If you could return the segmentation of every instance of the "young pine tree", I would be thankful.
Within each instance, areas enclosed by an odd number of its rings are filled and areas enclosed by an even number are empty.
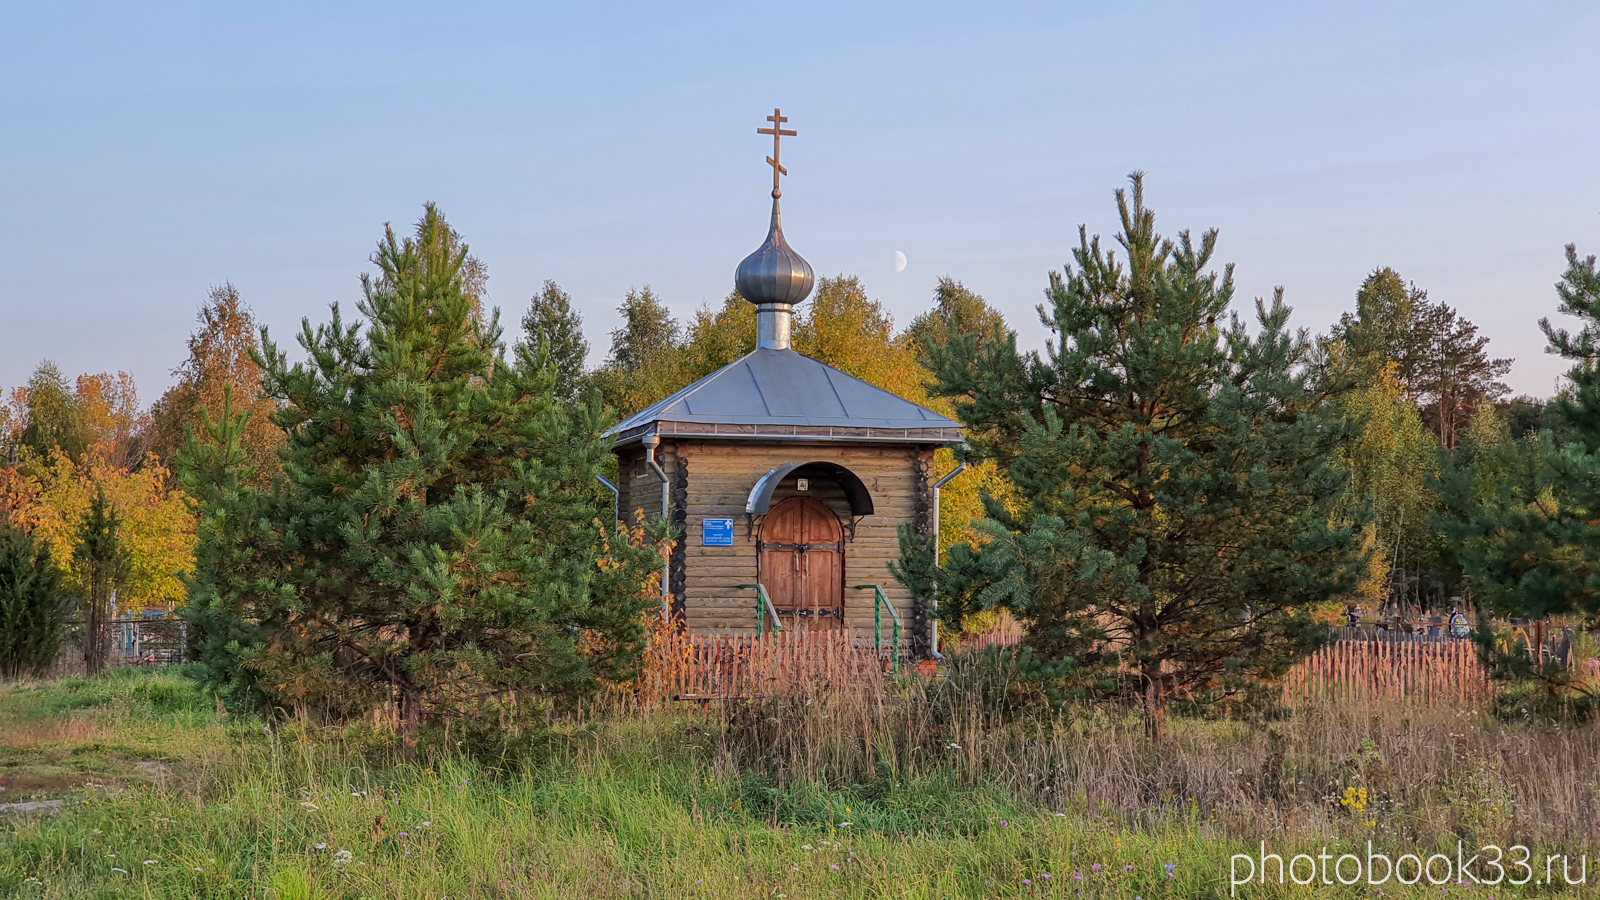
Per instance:
[[[47,544],[35,541],[25,532],[0,526],[0,677],[11,678],[45,672],[55,661],[61,648],[68,604],[60,591],[60,574],[52,559]]]
[[[252,501],[251,518],[214,537],[224,545],[201,560],[221,611],[251,620],[260,645],[243,653],[256,687],[278,706],[307,705],[355,715],[395,699],[404,735],[414,739],[425,724],[460,715],[500,716],[582,696],[603,680],[626,680],[637,668],[657,560],[652,550],[626,539],[610,525],[610,501],[594,479],[610,456],[596,413],[559,402],[550,369],[506,364],[496,315],[478,318],[462,278],[467,251],[431,204],[409,239],[388,230],[372,259],[379,273],[363,279],[360,324],[346,324],[336,304],[329,324],[303,327],[299,340],[309,359],[292,365],[274,343],[263,340],[263,382],[280,407],[274,418],[289,436],[283,487]]]
[[[571,307],[571,297],[554,282],[547,280],[539,294],[534,296],[521,322],[523,335],[520,344],[520,352],[527,353],[532,364],[550,369],[553,382],[553,391],[558,398],[568,401],[577,399],[582,382],[589,345],[583,334],[581,315]]]
[[[115,593],[126,581],[129,567],[121,536],[122,516],[108,499],[105,489],[99,488],[90,500],[88,509],[79,526],[78,542],[73,552],[73,560],[82,586],[81,611],[83,626],[83,654],[89,675],[99,674],[109,654],[110,638],[109,625]]]
[[[974,334],[955,335],[943,348],[930,348],[938,393],[952,398],[968,429],[971,458],[996,460],[1016,488],[1015,514],[991,502],[989,519],[973,525],[987,540],[971,548],[957,544],[937,577],[941,618],[998,606],[1010,609],[1029,628],[1026,640],[1048,692],[1064,698],[1124,697],[1141,705],[1151,739],[1162,739],[1167,705],[1176,696],[1204,701],[1267,686],[1318,642],[1307,613],[1311,605],[1350,591],[1363,566],[1350,527],[1331,515],[1346,481],[1334,454],[1345,436],[1306,373],[1307,340],[1288,331],[1289,310],[1280,299],[1257,304],[1255,334],[1237,318],[1223,328],[1232,296],[1231,272],[1208,272],[1217,234],[1158,236],[1136,173],[1130,197],[1118,190],[1123,259],[1083,234],[1065,276],[1053,274],[1043,317],[1056,336],[1044,354],[1017,352],[1014,335],[980,345]],[[911,535],[903,535],[908,577],[925,591],[931,575]]]
[[[273,496],[258,489],[258,469],[245,443],[256,407],[236,408],[231,385],[224,385],[216,417],[204,405],[196,410],[200,425],[199,434],[191,427],[176,460],[179,485],[198,506],[195,572],[186,585],[188,598],[179,613],[188,624],[188,655],[204,667],[210,684],[229,699],[251,705],[263,699],[244,661],[267,643],[267,633],[255,622],[255,543],[252,528],[279,510],[267,503]]]

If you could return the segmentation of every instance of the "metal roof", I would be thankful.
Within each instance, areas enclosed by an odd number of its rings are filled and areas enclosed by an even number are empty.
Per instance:
[[[961,424],[792,350],[761,348],[616,425],[609,433],[622,445],[652,430],[662,433],[786,440],[860,440],[929,443],[959,442]]]

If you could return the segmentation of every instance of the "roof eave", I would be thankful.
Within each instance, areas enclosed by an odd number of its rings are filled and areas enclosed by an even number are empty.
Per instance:
[[[826,443],[889,443],[935,445],[959,443],[963,440],[961,427],[955,423],[914,425],[788,425],[773,423],[749,424],[714,423],[687,421],[652,421],[613,434],[613,447],[618,448],[641,441],[645,435],[654,433],[666,438],[710,438],[719,440]]]

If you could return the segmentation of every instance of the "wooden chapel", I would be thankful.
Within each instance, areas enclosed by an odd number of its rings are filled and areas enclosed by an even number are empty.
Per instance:
[[[853,638],[868,642],[895,617],[905,624],[901,651],[925,654],[933,649],[928,612],[888,571],[888,563],[899,558],[897,527],[910,521],[923,536],[934,531],[933,451],[962,439],[959,423],[794,351],[790,345],[793,308],[807,297],[815,283],[811,266],[787,244],[780,224],[779,145],[787,118],[775,109],[771,128],[757,130],[774,138],[772,208],[767,240],[735,270],[738,293],[757,307],[757,345],[751,353],[618,424],[611,432],[618,461],[620,508],[624,514],[666,515],[683,533],[667,565],[665,600],[672,614],[694,632],[745,632],[764,627],[849,629]]]

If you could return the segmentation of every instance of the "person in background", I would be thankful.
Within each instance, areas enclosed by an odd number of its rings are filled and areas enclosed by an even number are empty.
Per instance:
[[[1349,607],[1346,614],[1349,627],[1358,627],[1363,611],[1359,604]]]
[[[1459,608],[1452,608],[1450,616],[1450,622],[1451,632],[1455,637],[1464,638],[1469,635],[1470,629],[1466,618]]]

